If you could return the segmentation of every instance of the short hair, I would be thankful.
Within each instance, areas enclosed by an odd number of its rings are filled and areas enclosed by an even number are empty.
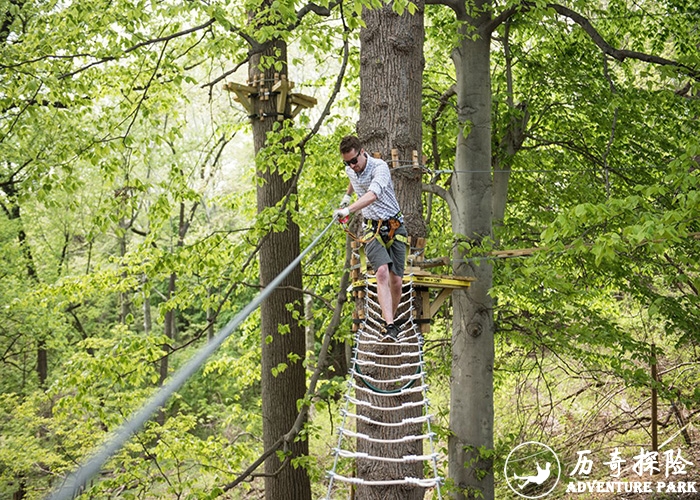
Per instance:
[[[339,147],[341,154],[344,154],[352,151],[353,149],[359,153],[362,148],[361,142],[355,135],[349,135],[342,138]]]

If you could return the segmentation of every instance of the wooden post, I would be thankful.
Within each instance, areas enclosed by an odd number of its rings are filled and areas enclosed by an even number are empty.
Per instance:
[[[280,76],[278,82],[277,80],[272,88],[272,92],[278,92],[277,97],[277,120],[282,122],[286,110],[289,90],[290,90],[289,83],[285,75],[284,74]]]
[[[397,149],[391,149],[391,168],[398,168],[399,164],[399,154]]]
[[[431,317],[430,296],[429,289],[427,288],[421,291],[421,297],[422,301],[421,306],[421,320],[425,320],[420,325],[420,331],[424,334],[429,332],[431,324],[430,323]]]

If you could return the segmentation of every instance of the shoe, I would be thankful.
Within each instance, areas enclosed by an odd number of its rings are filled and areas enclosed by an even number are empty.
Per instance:
[[[394,341],[398,341],[398,334],[399,332],[397,327],[392,323],[392,324],[387,325],[385,331],[385,338],[388,338]]]

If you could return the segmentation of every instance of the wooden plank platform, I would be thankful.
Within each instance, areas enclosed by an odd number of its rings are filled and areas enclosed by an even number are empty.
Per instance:
[[[425,286],[432,288],[451,289],[467,288],[475,279],[470,277],[466,277],[449,275],[438,275],[424,272],[414,273],[413,276],[404,275],[403,280],[406,283],[412,279],[414,284],[418,287]],[[354,290],[365,287],[365,279],[353,282],[352,286]],[[376,284],[376,277],[370,277],[366,279],[369,283]]]

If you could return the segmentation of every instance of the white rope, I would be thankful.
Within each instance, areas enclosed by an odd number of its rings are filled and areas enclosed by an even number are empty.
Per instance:
[[[377,299],[378,295],[376,290],[376,286],[371,286],[373,287],[367,289],[366,292],[367,296],[371,299],[373,305],[379,304]],[[404,305],[412,300],[411,294],[413,289],[408,289],[407,291],[403,292],[399,301],[399,306]]]
[[[393,406],[389,407],[384,407],[376,406],[367,401],[357,399],[350,396],[346,394],[345,398],[348,402],[356,405],[357,406],[363,406],[372,409],[372,410],[387,411],[404,410],[410,408],[414,408],[420,406],[424,406],[427,402],[427,400],[418,401],[410,402],[405,402],[400,405]]]
[[[357,372],[356,370],[351,368],[350,373],[362,379],[369,381],[373,383],[404,383],[420,379],[422,378],[422,374],[418,373],[410,375],[403,375],[397,378],[389,379],[377,379],[368,375]]]
[[[331,472],[327,474],[332,478],[339,481],[349,483],[360,485],[380,486],[403,485],[412,485],[425,488],[433,488],[441,483],[440,479],[421,479],[410,477],[406,477],[402,479],[390,480],[367,480],[360,478],[351,478]]]
[[[369,334],[378,335],[383,339],[385,336],[383,331],[385,327],[384,323],[377,323],[377,327],[367,324],[363,325],[357,332],[356,336],[360,338]],[[422,337],[416,328],[403,328],[399,333],[399,337],[405,341],[416,339],[416,342],[403,342],[405,343],[419,345],[422,343],[423,339]],[[408,335],[409,331],[413,334]]]
[[[404,363],[395,365],[391,365],[379,363],[372,361],[364,359],[356,359],[354,364],[361,366],[369,366],[379,368],[394,369],[423,368],[425,362],[421,361],[413,363]]]
[[[369,329],[358,332],[357,339],[358,344],[362,344],[372,342],[383,341],[383,343],[388,343],[386,335],[383,331],[372,328],[367,328]],[[401,344],[404,348],[409,347],[415,347],[417,351],[421,344],[421,337],[419,333],[415,332],[411,335],[407,335],[404,331],[399,332],[397,339],[401,341]]]
[[[390,342],[385,340],[381,341],[382,340],[361,340],[360,342],[361,344],[372,345],[386,345],[384,346],[396,345],[403,346],[408,344],[404,343],[399,340],[394,341]],[[412,344],[407,345],[409,346]]]
[[[395,359],[407,357],[419,357],[421,353],[417,352],[404,352],[397,354],[383,354],[362,350],[355,346],[354,350],[356,354],[360,354],[371,357],[390,359]]]
[[[386,338],[384,331],[384,324],[381,328],[367,327],[358,331],[355,337],[359,343],[362,343],[369,340],[375,340],[378,338],[382,339]],[[405,347],[415,347],[416,352],[421,345],[421,337],[415,332],[411,335],[407,335],[406,331],[399,331],[399,337],[403,340],[402,345]]]
[[[359,345],[361,343],[372,342],[377,342],[381,343],[384,336],[379,329],[370,328],[370,329],[364,331],[356,337],[356,341]]]
[[[384,444],[393,444],[417,441],[431,438],[435,436],[435,434],[408,435],[404,436],[400,438],[390,439],[374,438],[366,434],[357,432],[342,428],[339,428],[344,436],[348,437],[352,437],[370,442]]]
[[[430,414],[418,417],[412,417],[404,419],[398,422],[382,422],[374,420],[366,416],[356,414],[349,412],[344,411],[346,410],[341,410],[341,414],[345,414],[346,416],[372,424],[380,426],[393,427],[398,427],[406,425],[424,423],[429,421],[434,415]]]
[[[359,385],[353,381],[353,388],[364,392],[370,394],[381,397],[395,397],[401,395],[420,393],[428,389],[428,385],[423,384],[419,386],[403,389],[399,392],[387,394],[377,392],[365,387]]]
[[[439,486],[442,482],[437,469],[437,455],[433,440],[436,434],[431,430],[431,420],[434,416],[429,413],[429,402],[426,396],[428,388],[423,357],[423,338],[418,325],[414,320],[414,288],[412,278],[403,288],[398,310],[403,311],[394,318],[399,329],[398,339],[394,340],[386,337],[375,285],[365,281],[364,308],[365,314],[355,335],[345,401],[342,423],[338,429],[338,445],[333,450],[335,456],[332,470],[328,471],[329,485],[326,500],[331,500],[333,480],[360,485],[381,486],[408,485],[426,488],[436,487],[437,500],[443,500]],[[425,479],[410,477],[371,480],[343,476],[336,473],[338,461],[341,457],[351,459],[364,459],[378,462],[399,463],[431,462],[434,477]],[[391,451],[394,444],[429,440],[430,454],[406,455],[400,457],[382,456],[343,449],[351,439],[388,445]],[[393,428],[400,432],[402,427],[408,431],[410,426],[426,426],[424,434],[409,434],[389,439],[374,437],[346,428],[346,423],[353,420],[356,424],[362,422],[381,428]],[[405,418],[397,422],[377,420],[369,416],[351,412],[349,408],[352,403],[357,408],[367,408],[385,415],[391,420],[389,413],[421,408],[423,415]],[[360,367],[376,368],[395,375],[382,379],[360,373]],[[395,390],[376,388],[375,384],[405,384]],[[376,400],[381,397],[389,406],[377,406],[359,397]],[[420,400],[399,402],[400,398],[418,394],[422,395]],[[401,349],[398,354],[384,354],[385,348],[397,346]],[[411,369],[416,372],[407,376],[401,372]],[[353,389],[356,397],[352,396]]]
[[[381,461],[397,463],[407,463],[431,460],[435,460],[438,456],[437,454],[423,455],[405,455],[401,457],[392,458],[390,457],[382,457],[360,452],[352,452],[340,449],[334,449],[334,452],[338,453],[338,455],[344,458],[357,458],[377,461]]]

